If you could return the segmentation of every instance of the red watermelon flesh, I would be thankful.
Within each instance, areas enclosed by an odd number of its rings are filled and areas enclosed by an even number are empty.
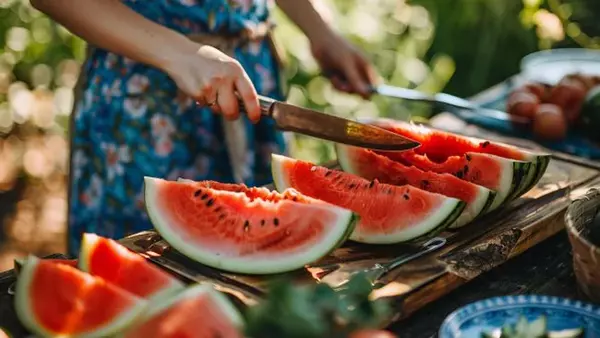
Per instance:
[[[494,192],[486,188],[458,178],[449,174],[441,174],[431,171],[425,171],[411,165],[406,165],[392,160],[369,149],[355,147],[337,144],[336,149],[339,164],[344,171],[360,176],[368,180],[377,180],[383,183],[395,185],[410,185],[428,191],[459,199],[468,204],[462,214],[450,228],[460,227],[468,223],[487,210],[494,199]]]
[[[43,336],[57,336],[66,337],[84,335],[91,337],[105,337],[116,333],[128,326],[143,312],[148,302],[102,279],[80,271],[73,267],[63,264],[57,264],[50,261],[42,260],[32,256],[27,259],[18,278],[15,299],[15,305],[18,317],[23,325],[28,329]]]
[[[220,293],[208,286],[198,284],[164,302],[153,304],[140,322],[123,335],[124,338],[179,338],[186,337],[209,338],[221,337],[234,338],[242,338],[241,329],[243,325],[242,317],[233,305]]]
[[[432,129],[403,122],[385,119],[378,119],[369,123],[421,142],[421,146],[413,150],[402,152],[377,152],[397,162],[407,165],[413,165],[423,170],[439,173],[449,173],[461,179],[483,186],[496,192],[495,199],[489,210],[493,210],[512,198],[525,192],[538,177],[542,168],[545,170],[546,163],[539,162],[546,156],[537,156],[514,147],[466,137],[447,132]]]
[[[425,156],[434,163],[441,164],[449,160],[453,161],[453,157],[459,157],[470,152],[488,154],[510,159],[521,161],[526,161],[529,159],[527,155],[523,150],[510,146],[458,135],[453,133],[433,129],[404,122],[385,119],[379,119],[370,123],[385,129],[404,136],[421,143],[421,146],[407,153],[412,153]],[[402,159],[406,152],[385,152],[386,155],[395,158]]]
[[[184,289],[184,284],[163,270],[149,262],[141,256],[132,252],[114,240],[87,233],[83,237],[80,256],[80,269],[93,275],[101,278],[140,297],[157,299]]]
[[[279,155],[272,155],[272,168],[275,184],[278,189],[294,188],[304,194],[355,211],[361,218],[351,238],[356,241],[375,244],[388,244],[408,241],[438,232],[454,222],[466,206],[462,201],[439,194],[431,193],[409,185],[395,186],[367,180],[351,174],[329,169]]]
[[[282,194],[263,188],[249,188],[242,185],[225,185],[211,181],[197,182],[181,181],[175,182],[151,178],[145,178],[145,196],[148,213],[156,229],[169,244],[188,257],[206,265],[234,272],[254,274],[275,273],[293,270],[319,259],[328,253],[347,237],[353,223],[353,215],[351,211],[308,197],[291,190]]]

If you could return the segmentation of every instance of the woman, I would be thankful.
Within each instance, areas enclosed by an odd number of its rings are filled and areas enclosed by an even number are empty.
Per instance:
[[[276,55],[269,38],[269,0],[31,0],[31,4],[91,44],[79,81],[71,129],[71,160],[69,206],[69,253],[77,255],[82,232],[93,232],[107,237],[120,238],[130,233],[151,228],[143,206],[143,175],[174,179],[181,177],[196,180],[206,179],[260,185],[270,181],[269,159],[272,152],[285,153],[285,145],[282,135],[274,129],[273,120],[260,118],[257,93],[277,99],[283,99]],[[374,82],[375,71],[358,51],[326,25],[308,0],[278,0],[277,4],[309,38],[313,54],[323,69],[346,78],[348,82],[334,81],[334,85],[341,90],[368,95],[367,87]],[[236,93],[241,97],[247,114],[240,119]]]

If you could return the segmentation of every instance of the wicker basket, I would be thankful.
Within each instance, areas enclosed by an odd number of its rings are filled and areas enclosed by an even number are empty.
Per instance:
[[[600,190],[596,188],[592,188],[582,197],[574,201],[568,208],[565,215],[565,222],[567,231],[572,248],[574,272],[579,286],[582,292],[594,302],[600,303],[600,247],[595,245],[590,242],[588,237],[594,224],[593,220],[600,209]]]

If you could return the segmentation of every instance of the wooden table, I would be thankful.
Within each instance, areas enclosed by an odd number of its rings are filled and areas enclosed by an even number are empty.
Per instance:
[[[460,287],[443,298],[428,305],[416,312],[412,316],[393,325],[391,329],[402,338],[417,337],[429,337],[436,336],[440,325],[448,314],[457,308],[467,304],[484,298],[502,295],[535,293],[576,298],[584,300],[577,291],[572,271],[571,256],[571,250],[567,240],[566,233],[563,231],[535,247],[518,256],[499,267],[480,276],[476,279]],[[13,337],[26,337],[26,333],[18,321],[13,308],[13,298],[7,292],[8,288],[15,281],[11,270],[0,274],[0,327],[4,327],[13,333]]]

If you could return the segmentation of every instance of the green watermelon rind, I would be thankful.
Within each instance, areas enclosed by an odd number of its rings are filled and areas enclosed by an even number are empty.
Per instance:
[[[80,247],[80,253],[78,263],[78,268],[82,271],[91,274],[89,263],[89,259],[96,244],[96,242],[102,239],[102,237],[91,233],[83,233],[82,240]],[[176,278],[172,278],[169,286],[165,285],[162,289],[145,298],[152,302],[158,302],[162,300],[182,291],[186,286]],[[123,250],[128,250],[127,248],[123,247]]]
[[[435,213],[419,224],[413,226],[409,229],[405,229],[395,234],[384,234],[377,236],[369,236],[369,238],[361,238],[354,231],[349,238],[354,241],[369,244],[393,244],[414,241],[442,231],[455,221],[466,207],[466,203],[460,200],[444,196],[444,200]],[[282,155],[273,154],[271,160],[273,181],[275,186],[278,191],[283,191],[286,189],[291,188],[285,175],[285,171],[283,168],[283,162],[288,158]],[[427,191],[426,193],[436,195]]]
[[[496,193],[492,190],[479,185],[476,185],[479,192],[471,212],[467,205],[464,210],[453,223],[448,226],[449,229],[455,229],[460,228],[468,224],[474,220],[480,215],[485,214],[492,204],[495,198]],[[361,176],[361,173],[355,169],[355,166],[350,158],[349,152],[354,148],[352,146],[336,143],[334,148],[338,159],[338,163],[343,171],[359,176]]]
[[[213,286],[205,284],[193,284],[177,294],[173,294],[168,298],[166,298],[159,302],[151,302],[147,309],[138,319],[135,324],[114,337],[117,338],[126,337],[128,333],[134,330],[138,327],[162,312],[169,309],[180,301],[186,299],[192,299],[200,296],[204,294],[208,294],[231,323],[235,327],[239,330],[243,330],[245,323],[242,315],[234,305],[220,292],[215,290]]]
[[[516,191],[510,199],[516,199],[522,196],[528,192],[537,185],[545,173],[551,159],[551,155],[547,154],[526,153],[527,161],[530,161],[532,163],[528,180],[524,181],[519,190]]]
[[[478,153],[481,155],[496,159],[502,168],[500,181],[498,185],[495,189],[496,195],[494,201],[488,210],[490,212],[499,208],[509,201],[512,194],[519,188],[524,176],[531,164],[530,162],[509,159],[497,156],[496,155],[484,154]],[[475,153],[470,153],[471,156],[475,156]]]
[[[18,317],[22,325],[31,331],[42,336],[49,337],[58,336],[47,330],[34,320],[34,316],[30,308],[30,298],[29,293],[22,290],[28,290],[32,280],[35,269],[40,260],[31,254],[24,262],[17,281],[15,296],[15,309]],[[122,314],[114,320],[103,327],[90,332],[85,332],[84,336],[90,338],[112,336],[122,331],[137,321],[147,308],[147,301],[140,298],[138,303],[130,308],[128,311]]]
[[[157,184],[161,179],[145,177],[144,191],[147,211],[150,219],[158,233],[175,249],[187,257],[200,263],[211,267],[232,272],[255,275],[273,274],[287,272],[299,269],[326,256],[347,234],[354,221],[353,213],[345,209],[319,202],[318,207],[330,209],[336,216],[336,222],[328,228],[333,230],[326,234],[326,239],[319,243],[314,243],[310,250],[296,254],[296,259],[287,259],[282,253],[273,259],[241,260],[234,258],[225,258],[208,250],[204,250],[197,245],[189,243],[184,236],[179,235],[171,229],[169,220],[161,214],[157,206]]]

